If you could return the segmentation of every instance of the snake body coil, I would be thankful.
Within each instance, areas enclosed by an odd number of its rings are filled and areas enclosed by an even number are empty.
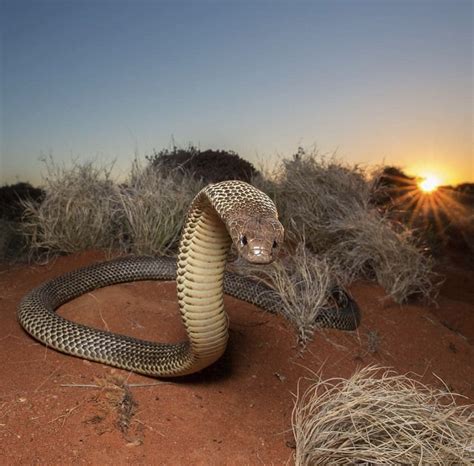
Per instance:
[[[88,266],[58,277],[39,286],[25,296],[19,306],[18,317],[21,324],[32,336],[49,346],[66,353],[148,375],[163,377],[189,374],[200,370],[216,361],[224,353],[228,338],[228,321],[223,305],[224,292],[257,305],[271,312],[277,312],[281,305],[281,300],[276,292],[265,285],[224,271],[228,251],[232,241],[243,258],[254,263],[270,263],[274,258],[283,238],[283,229],[277,218],[276,208],[270,198],[252,186],[240,181],[228,181],[207,186],[194,199],[189,210],[182,234],[177,264],[169,258],[127,257]],[[170,280],[176,277],[178,298],[181,315],[189,340],[174,344],[155,343],[91,328],[65,319],[55,312],[61,305],[83,294],[105,286],[140,280]],[[359,315],[355,303],[344,293],[339,291],[334,298],[343,305],[331,314],[320,314],[321,326],[355,329],[358,325]]]

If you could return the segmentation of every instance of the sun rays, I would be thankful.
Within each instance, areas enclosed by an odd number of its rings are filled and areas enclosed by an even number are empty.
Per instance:
[[[457,192],[447,187],[441,186],[441,179],[435,175],[429,174],[422,177],[408,177],[401,173],[390,173],[388,182],[390,186],[391,198],[395,209],[409,226],[413,228],[433,228],[442,239],[449,225],[459,223],[466,215],[466,207],[457,200]]]

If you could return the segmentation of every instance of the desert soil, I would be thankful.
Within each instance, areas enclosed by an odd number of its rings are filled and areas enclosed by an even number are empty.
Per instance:
[[[359,367],[371,364],[393,367],[397,372],[419,374],[424,382],[441,388],[441,378],[450,389],[467,397],[466,403],[474,401],[474,320],[474,278],[471,271],[450,266],[437,307],[416,305],[399,306],[387,297],[379,286],[363,282],[355,283],[349,290],[360,305],[363,321],[357,332],[318,331],[304,352],[296,343],[296,332],[282,317],[268,314],[251,305],[226,296],[225,303],[231,322],[229,347],[224,357],[215,365],[196,375],[174,380],[158,380],[58,353],[33,340],[18,326],[15,309],[25,293],[45,280],[81,266],[103,259],[102,253],[90,252],[57,259],[46,265],[0,265],[0,461],[0,465],[137,464],[291,464],[294,450],[291,417],[298,380],[318,372],[324,377],[348,377]],[[173,342],[183,338],[173,283],[144,282],[108,287],[83,296],[63,306],[59,311],[65,317],[92,326],[151,340]]]

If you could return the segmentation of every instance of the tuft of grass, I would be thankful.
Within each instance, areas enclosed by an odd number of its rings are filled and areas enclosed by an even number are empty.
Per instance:
[[[256,179],[255,183],[274,199],[287,233],[287,239],[296,244],[304,242],[313,253],[324,257],[339,269],[335,272],[342,283],[348,283],[358,278],[376,279],[397,302],[402,303],[415,296],[428,300],[435,299],[438,289],[433,268],[434,262],[416,242],[410,230],[392,222],[373,206],[371,199],[373,188],[367,174],[361,167],[345,165],[334,158],[326,159],[315,152],[308,154],[301,149],[291,160],[285,159],[273,172],[267,173],[266,179]]]
[[[115,220],[117,188],[111,177],[112,166],[97,166],[92,162],[87,162],[82,164],[74,163],[71,169],[54,163],[53,159],[45,159],[46,173],[44,180],[45,197],[41,202],[26,200],[23,204],[25,210],[21,227],[23,234],[27,237],[32,253],[47,254],[60,252],[69,253],[95,248],[109,249],[113,245],[116,232],[116,224]]]
[[[400,224],[392,224],[375,210],[355,212],[334,225],[333,235],[335,239],[334,243],[327,246],[326,255],[340,264],[339,273],[342,281],[348,283],[358,278],[375,279],[396,302],[403,303],[415,297],[427,301],[435,300],[439,290],[438,284],[439,278],[434,272],[434,259],[425,252],[422,247],[418,245],[412,231]]]
[[[318,314],[334,306],[330,299],[331,293],[336,283],[335,279],[334,268],[327,259],[315,257],[301,242],[294,253],[287,255],[282,261],[276,261],[265,267],[244,266],[243,270],[255,278],[264,280],[277,292],[282,302],[281,314],[296,327],[299,343],[305,344],[311,339],[316,326],[315,322]]]
[[[292,416],[293,430],[296,442],[295,461],[297,465],[356,464],[436,464],[440,465],[471,464],[474,459],[474,418],[471,406],[456,405],[457,396],[446,390],[434,389],[408,377],[380,367],[370,366],[357,371],[350,379],[339,378],[323,380],[319,377],[301,394],[298,387],[297,397]]]
[[[187,175],[163,176],[150,168],[142,169],[137,162],[134,163],[130,177],[125,184],[119,185],[111,177],[112,166],[96,166],[93,162],[75,163],[70,169],[56,164],[50,159],[46,160],[45,193],[44,199],[40,202],[29,200],[24,202],[25,212],[21,227],[23,233],[27,238],[32,254],[70,253],[91,249],[113,250],[126,253],[153,255],[165,255],[175,248],[189,206],[194,196],[202,186],[202,183]]]
[[[203,187],[203,183],[188,175],[163,175],[151,168],[142,168],[135,162],[129,182],[118,191],[119,221],[121,228],[121,250],[141,255],[166,255],[175,249],[179,241],[181,230],[190,204],[195,195]]]

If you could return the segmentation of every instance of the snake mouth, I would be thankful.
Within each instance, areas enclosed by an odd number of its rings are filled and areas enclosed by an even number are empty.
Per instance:
[[[275,260],[274,251],[270,248],[260,245],[252,245],[250,244],[240,250],[240,255],[248,262],[252,264],[259,264],[263,265],[265,264],[269,264]]]
[[[259,264],[263,265],[268,264],[274,261],[273,251],[263,247],[259,246],[255,246],[247,249],[248,250],[242,253],[243,257],[249,262],[255,264]]]

